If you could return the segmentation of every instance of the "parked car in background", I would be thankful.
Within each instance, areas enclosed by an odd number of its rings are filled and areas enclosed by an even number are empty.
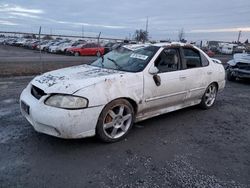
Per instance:
[[[234,54],[233,59],[227,62],[226,73],[227,71],[227,79],[230,81],[234,81],[238,78],[244,79],[245,78],[250,78],[250,54],[246,53],[242,53],[240,54]]]
[[[234,44],[222,43],[219,48],[219,52],[223,54],[233,54],[233,50],[236,45],[237,44]]]
[[[210,57],[214,57],[215,55],[215,54],[212,50],[208,49],[203,49],[204,52]]]
[[[54,41],[46,41],[43,43],[41,43],[41,50],[46,51],[46,50],[50,45],[54,43]]]
[[[242,46],[235,46],[233,50],[234,55],[235,54],[240,53],[245,53],[246,51],[246,47]]]
[[[67,53],[71,55],[77,56],[94,55],[100,56],[104,54],[104,47],[102,47],[95,43],[86,43],[88,44],[84,44],[79,47],[75,47],[67,49]]]
[[[20,97],[20,102],[21,112],[32,125],[36,131],[50,135],[63,138],[82,138],[96,135],[102,140],[106,142],[114,142],[124,138],[128,133],[134,123],[156,116],[190,106],[197,105],[205,109],[211,108],[215,102],[218,91],[222,91],[225,86],[225,71],[222,64],[209,58],[203,51],[193,46],[180,43],[163,43],[151,45],[143,48],[128,46],[121,47],[114,50],[98,59],[90,65],[81,65],[49,72],[34,78],[23,91]]]
[[[71,41],[72,42],[67,42],[63,43],[56,48],[56,53],[66,53],[67,48],[73,47],[71,46],[75,43]]]
[[[65,43],[65,41],[59,40],[61,41],[57,41],[49,46],[48,48],[48,52],[52,53],[56,53],[58,46],[60,46],[60,45]]]

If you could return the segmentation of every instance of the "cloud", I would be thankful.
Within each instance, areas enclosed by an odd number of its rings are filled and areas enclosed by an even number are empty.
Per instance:
[[[229,28],[213,29],[198,29],[189,31],[189,33],[219,33],[223,32],[221,33],[234,32],[240,32],[238,31],[250,32],[250,27],[243,27],[239,28]]]
[[[0,6],[0,12],[18,12],[23,13],[38,14],[43,14],[44,12],[43,10],[39,9],[31,9],[20,6],[15,5],[3,4],[1,5]]]
[[[0,25],[6,25],[11,26],[15,26],[19,25],[19,24],[12,22],[4,20],[0,20]]]
[[[82,28],[84,25],[84,33],[97,33],[102,32],[102,36],[113,36],[117,38],[123,38],[132,36],[136,29],[146,29],[146,18],[149,17],[149,25],[148,29],[151,39],[177,39],[179,29],[184,28],[187,40],[200,39],[216,39],[220,40],[223,38],[230,40],[234,39],[240,29],[242,32],[242,40],[250,37],[250,22],[249,18],[250,12],[250,0],[224,0],[216,1],[216,7],[214,1],[208,0],[197,1],[185,0],[176,0],[172,1],[158,0],[156,5],[155,0],[139,1],[128,0],[124,1],[120,0],[109,0],[101,2],[98,0],[62,0],[58,1],[48,0],[0,0],[0,20],[4,20],[4,23],[11,25],[6,29],[16,31],[28,31],[37,30],[40,26],[47,31],[53,30],[54,34],[72,33],[74,35],[82,32]]]
[[[16,12],[10,12],[9,14],[17,16],[20,16],[30,18],[42,18],[40,17],[39,16],[26,13]]]
[[[127,27],[123,26],[113,25],[97,24],[93,24],[80,22],[75,22],[61,21],[49,19],[50,20],[60,24],[74,25],[79,26],[84,26],[97,27],[101,27],[111,29],[124,29]]]

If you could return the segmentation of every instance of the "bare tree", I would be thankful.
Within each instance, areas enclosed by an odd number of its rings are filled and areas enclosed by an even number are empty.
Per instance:
[[[140,29],[141,30],[136,30],[134,34],[134,39],[139,42],[143,42],[148,41],[148,32],[144,30]]]
[[[178,36],[178,38],[181,43],[182,41],[186,39],[184,39],[185,37],[185,33],[183,27],[180,31],[179,29]]]

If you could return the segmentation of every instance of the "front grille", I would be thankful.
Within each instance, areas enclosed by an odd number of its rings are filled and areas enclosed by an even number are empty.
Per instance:
[[[237,66],[239,69],[250,70],[250,64],[246,63],[237,63]]]
[[[31,93],[35,98],[39,100],[42,96],[46,95],[46,93],[44,91],[37,87],[32,85],[31,89]]]

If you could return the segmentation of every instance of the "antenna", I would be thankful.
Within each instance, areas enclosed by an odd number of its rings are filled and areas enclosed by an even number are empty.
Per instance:
[[[82,25],[82,38],[84,38],[84,25]]]

